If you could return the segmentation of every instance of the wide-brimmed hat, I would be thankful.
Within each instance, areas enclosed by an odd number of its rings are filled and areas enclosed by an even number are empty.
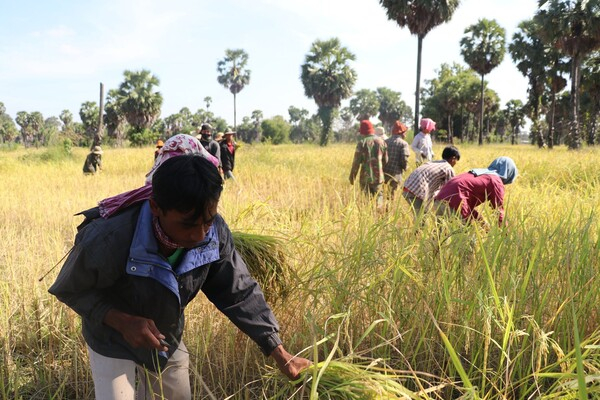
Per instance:
[[[99,155],[103,154],[103,152],[100,146],[94,146],[91,151],[91,153],[95,154],[99,154]]]
[[[235,135],[236,133],[232,131],[229,131],[224,133],[225,137],[227,135]]]

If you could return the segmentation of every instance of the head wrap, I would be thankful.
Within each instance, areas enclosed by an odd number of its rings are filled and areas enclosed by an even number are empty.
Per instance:
[[[146,176],[145,185],[139,188],[111,197],[104,199],[99,202],[99,208],[100,214],[103,218],[107,218],[119,211],[133,204],[150,198],[152,194],[152,177],[156,170],[167,160],[173,157],[186,154],[197,154],[210,161],[216,167],[218,167],[218,160],[213,156],[202,146],[198,140],[192,136],[184,134],[178,134],[166,140],[162,148],[159,150],[153,166]]]
[[[360,123],[360,127],[359,131],[361,135],[373,135],[374,133],[374,129],[372,123],[368,120],[362,120]]]
[[[495,159],[488,167],[488,169],[494,171],[499,175],[502,180],[504,184],[511,184],[518,175],[518,170],[514,161],[510,157],[502,156]]]
[[[406,125],[399,121],[396,121],[392,129],[392,134],[399,135],[404,134],[408,129]]]
[[[169,138],[159,152],[152,168],[146,176],[146,184],[151,184],[153,174],[158,168],[163,163],[170,158],[181,155],[188,154],[197,154],[209,160],[217,168],[219,164],[218,159],[209,153],[195,137],[184,134],[179,134]]]
[[[505,185],[512,183],[518,175],[518,170],[515,163],[511,158],[504,156],[495,159],[487,168],[473,169],[469,171],[471,173],[476,176],[490,174],[492,174],[500,177],[502,181]]]
[[[427,130],[428,132],[432,131],[436,129],[436,122],[431,119],[427,118],[423,118],[420,122],[420,126],[421,130]]]

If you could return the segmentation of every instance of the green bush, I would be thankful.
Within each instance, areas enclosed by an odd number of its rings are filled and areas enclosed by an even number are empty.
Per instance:
[[[288,122],[281,116],[277,116],[263,121],[261,125],[263,133],[263,141],[269,141],[273,144],[280,144],[288,142],[291,128]]]
[[[132,129],[128,133],[128,138],[132,146],[137,147],[141,147],[155,143],[158,138],[159,138],[160,134],[149,129],[145,129],[141,131],[136,131]]]

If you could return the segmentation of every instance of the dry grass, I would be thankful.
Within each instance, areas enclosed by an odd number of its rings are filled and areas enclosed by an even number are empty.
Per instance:
[[[285,288],[287,297],[272,300],[289,351],[307,348],[301,355],[316,360],[343,360],[356,354],[369,359],[382,359],[393,370],[414,371],[401,384],[418,393],[425,375],[432,385],[450,384],[423,397],[448,398],[463,394],[490,399],[541,397],[552,394],[582,398],[585,384],[590,396],[599,395],[600,353],[599,307],[600,301],[598,216],[600,200],[599,148],[570,152],[560,147],[550,151],[523,145],[459,146],[463,156],[455,168],[457,172],[485,166],[496,156],[509,155],[515,160],[522,175],[507,190],[509,230],[492,229],[489,233],[453,223],[441,230],[431,220],[415,230],[407,204],[400,197],[390,204],[387,213],[379,216],[365,197],[347,181],[354,146],[244,146],[238,154],[237,182],[228,182],[219,208],[232,229],[251,235],[265,235],[284,239],[283,254],[290,266]],[[0,249],[0,398],[92,398],[93,390],[77,316],[46,293],[58,270],[37,282],[70,248],[79,219],[71,215],[96,204],[100,199],[141,185],[154,156],[151,148],[143,149],[106,149],[104,157],[105,170],[98,176],[85,176],[80,172],[86,150],[76,149],[73,157],[41,163],[34,155],[45,150],[0,152],[0,236],[4,242]],[[187,344],[191,352],[195,398],[210,398],[206,386],[216,398],[273,398],[282,390],[280,381],[262,377],[267,359],[202,297],[188,309]],[[491,210],[485,209],[486,218],[493,220]]]

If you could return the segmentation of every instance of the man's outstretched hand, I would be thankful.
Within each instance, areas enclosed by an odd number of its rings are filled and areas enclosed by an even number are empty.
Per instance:
[[[301,372],[309,366],[311,365],[311,362],[307,359],[300,357],[294,356],[289,353],[284,349],[283,345],[279,345],[269,356],[273,357],[280,371],[284,374],[291,380],[297,380],[299,377]]]

